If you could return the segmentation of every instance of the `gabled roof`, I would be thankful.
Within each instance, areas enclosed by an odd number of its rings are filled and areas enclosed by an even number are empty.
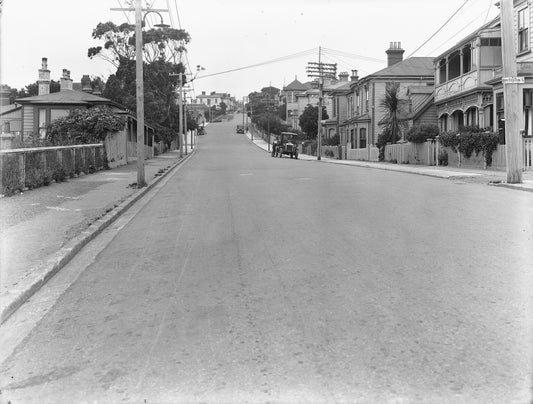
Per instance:
[[[77,105],[92,104],[116,104],[116,103],[106,98],[85,92],[73,90],[64,90],[62,91],[48,94],[16,99],[16,102],[23,104],[25,103],[48,104],[73,104]]]
[[[309,89],[309,86],[300,82],[296,79],[295,80],[288,84],[287,86],[283,87],[283,91],[305,91]]]
[[[371,74],[363,79],[378,77],[386,77],[409,76],[434,76],[433,57],[412,57]]]
[[[340,93],[350,89],[350,86],[351,82],[349,81],[338,81],[338,82],[328,85],[326,89],[325,87],[324,90],[327,93],[331,92]]]

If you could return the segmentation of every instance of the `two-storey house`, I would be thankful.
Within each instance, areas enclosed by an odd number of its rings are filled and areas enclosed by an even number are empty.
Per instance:
[[[348,137],[348,147],[352,149],[364,148],[375,144],[382,129],[380,125],[387,114],[380,106],[380,102],[384,98],[387,87],[390,83],[400,83],[400,97],[407,100],[414,91],[421,92],[420,87],[428,88],[421,93],[432,93],[434,82],[433,57],[411,57],[403,60],[403,50],[400,42],[391,42],[387,54],[387,67],[360,79],[354,74],[350,84],[350,88],[347,98],[347,119],[342,125]],[[414,107],[428,110],[428,102],[418,102]],[[417,110],[411,110],[411,122],[416,116]]]
[[[283,87],[280,95],[286,106],[286,122],[291,128],[295,129],[299,129],[299,122],[298,120],[301,113],[300,107],[298,101],[298,96],[304,94],[313,87],[308,83],[301,83],[295,76],[295,80]]]
[[[502,63],[501,40],[501,30],[499,24],[499,18],[495,18],[434,59],[435,89],[435,104],[441,131],[457,131],[463,126],[478,126],[482,128],[494,128],[495,124],[493,86],[489,83],[495,76],[495,71],[501,68]]]

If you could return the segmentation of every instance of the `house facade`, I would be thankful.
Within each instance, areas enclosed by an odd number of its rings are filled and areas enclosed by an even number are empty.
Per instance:
[[[222,93],[212,92],[209,94],[202,90],[202,94],[196,97],[192,102],[194,104],[201,104],[206,106],[210,108],[214,106],[218,108],[222,102],[227,106],[227,111],[232,111],[235,106],[235,98],[230,95],[231,94],[226,93]]]
[[[308,83],[301,83],[295,76],[295,80],[290,83],[282,89],[280,94],[282,99],[286,105],[286,124],[290,125],[294,129],[299,129],[299,123],[298,119],[302,111],[298,101],[298,97],[305,95],[306,92],[313,87]]]
[[[388,57],[388,67],[360,79],[354,76],[350,83],[350,87],[346,96],[347,118],[341,125],[341,131],[345,131],[347,138],[347,147],[353,149],[361,149],[375,144],[378,136],[381,131],[380,122],[382,122],[386,114],[379,105],[385,94],[387,87],[390,83],[400,83],[400,98],[408,99],[410,93],[412,98],[411,107],[417,107],[428,106],[421,102],[420,98],[426,98],[433,93],[434,79],[433,58],[427,57],[413,57],[403,60],[404,51],[399,42],[391,42],[389,48],[386,52]],[[424,91],[418,90],[419,93],[424,93],[425,97],[415,97],[417,87],[426,87]],[[421,119],[415,116],[416,111],[412,109],[411,124],[416,123],[416,119]],[[430,113],[424,115],[429,117]]]
[[[457,131],[463,126],[476,126],[494,129],[496,121],[495,114],[493,87],[489,82],[495,78],[497,70],[502,68],[501,31],[498,17],[486,24],[434,59],[435,91],[435,101],[440,131]]]
[[[349,74],[346,72],[340,72],[338,81],[329,83],[324,89],[324,93],[331,102],[331,114],[328,113],[329,118],[323,122],[323,132],[322,134],[323,138],[331,138],[339,134],[340,144],[345,145],[347,141],[346,130],[346,125],[340,125],[348,119],[348,96],[350,92],[350,87]],[[356,71],[352,69],[352,81],[355,77]]]

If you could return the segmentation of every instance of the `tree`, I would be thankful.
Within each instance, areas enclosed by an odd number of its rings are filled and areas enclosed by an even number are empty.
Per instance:
[[[135,60],[135,25],[126,23],[117,25],[112,22],[99,23],[93,31],[92,35],[93,39],[104,40],[104,46],[92,47],[88,49],[88,55],[90,58],[99,57],[109,62],[118,68],[123,60]],[[161,29],[150,29],[143,32],[143,60],[147,63],[152,63],[156,61],[161,61],[168,62],[175,61],[179,54],[185,50],[184,45],[190,41],[190,35],[183,29],[163,28]]]
[[[179,108],[176,102],[176,92],[178,84],[178,74],[185,73],[185,69],[181,63],[172,63],[180,52],[185,51],[184,44],[188,43],[190,39],[189,34],[183,30],[166,28],[158,30],[151,29],[143,32],[143,53],[144,65],[143,69],[145,120],[156,128],[156,138],[170,144],[179,130]],[[104,46],[90,48],[87,53],[90,58],[99,57],[113,64],[118,70],[108,78],[104,91],[102,95],[124,106],[131,111],[136,111],[136,80],[135,57],[135,26],[130,24],[117,25],[111,22],[97,24],[92,34],[93,38],[104,40]],[[187,82],[183,74],[183,83]]]
[[[226,114],[227,106],[224,102],[221,102],[219,105],[221,112],[222,110],[222,115]]]
[[[316,139],[318,130],[318,106],[313,106],[309,104],[306,107],[303,112],[299,118],[299,124],[303,132],[305,132],[307,136],[307,139]],[[329,117],[325,106],[323,106],[322,113],[322,119],[328,119]]]
[[[118,115],[110,108],[106,106],[100,106],[87,109],[77,109],[70,112],[68,116],[62,117],[54,120],[47,128],[47,139],[54,144],[74,144],[102,142],[109,133],[114,133],[123,129],[126,121],[125,117]]]
[[[400,85],[398,82],[395,82],[387,84],[384,96],[379,102],[379,106],[385,114],[384,119],[379,123],[390,133],[391,139],[391,143],[395,143],[401,136],[402,129],[406,128],[406,101],[400,97]]]

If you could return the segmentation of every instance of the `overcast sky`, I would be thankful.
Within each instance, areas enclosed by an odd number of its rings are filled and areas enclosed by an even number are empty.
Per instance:
[[[188,60],[193,71],[198,64],[206,68],[202,75],[214,74],[296,54],[315,49],[298,57],[267,65],[204,78],[199,77],[194,83],[195,93],[216,91],[230,93],[238,98],[269,85],[280,88],[289,83],[297,76],[300,81],[308,81],[305,69],[308,61],[318,61],[318,46],[324,47],[323,62],[338,64],[338,72],[358,69],[360,78],[387,66],[385,51],[392,41],[401,43],[407,57],[435,32],[453,13],[467,1],[459,13],[426,45],[413,56],[437,56],[487,21],[498,15],[499,11],[494,5],[495,0],[217,0],[148,0],[152,7],[170,9],[172,13],[164,15],[165,20],[188,31],[192,39],[188,46]],[[1,25],[1,82],[20,89],[36,80],[41,58],[47,56],[52,79],[59,80],[63,68],[69,69],[74,80],[78,82],[83,74],[106,77],[114,71],[114,67],[101,60],[87,58],[87,48],[102,44],[90,38],[92,31],[98,22],[112,21],[118,23],[126,22],[126,14],[109,9],[126,5],[125,0],[4,0]],[[135,21],[133,13],[127,13],[131,22]]]

